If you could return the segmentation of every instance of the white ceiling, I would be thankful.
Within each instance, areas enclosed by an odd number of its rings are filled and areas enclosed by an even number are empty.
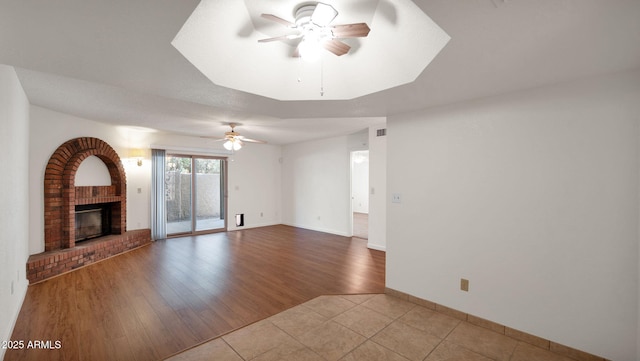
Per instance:
[[[56,0],[0,0],[0,63],[15,66],[24,88],[32,104],[100,121],[123,125],[135,125],[197,135],[208,133],[217,135],[227,130],[223,123],[232,121],[241,122],[244,135],[278,144],[349,133],[389,115],[590,76],[640,68],[640,0],[416,0],[416,4],[452,38],[444,49],[414,82],[350,100],[278,101],[213,84],[172,46],[171,42],[198,4],[199,0]],[[237,53],[238,58],[259,60],[251,54]],[[411,44],[413,37],[392,39]],[[240,32],[246,24],[237,24]]]
[[[349,53],[339,57],[326,51],[321,52],[321,58],[314,62],[304,61],[300,58],[292,57],[297,42],[278,42],[258,43],[259,39],[291,34],[291,30],[281,24],[262,18],[260,14],[272,14],[292,22],[296,21],[293,14],[300,4],[300,0],[203,0],[189,18],[172,43],[190,62],[215,84],[279,100],[324,100],[351,99],[387,89],[414,81],[451,38],[410,0],[344,0],[322,0],[338,9],[339,13],[332,24],[348,24],[366,22],[372,29],[366,38],[339,39],[352,47]],[[411,39],[402,42],[396,39]]]

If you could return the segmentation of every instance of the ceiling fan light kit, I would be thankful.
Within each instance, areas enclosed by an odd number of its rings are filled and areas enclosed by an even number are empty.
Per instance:
[[[235,139],[227,139],[223,145],[224,149],[236,151],[241,149],[243,144],[242,141]]]
[[[301,58],[306,61],[312,62],[316,61],[320,57],[323,45],[322,46],[323,39],[315,37],[305,37],[298,46],[298,52]]]
[[[320,2],[313,4],[305,4],[296,9],[295,14],[295,23],[289,21],[272,14],[260,14],[263,18],[280,23],[298,31],[298,33],[263,39],[258,40],[258,42],[272,42],[270,41],[301,39],[293,56],[299,56],[305,60],[313,61],[320,57],[322,48],[338,56],[341,56],[348,53],[351,47],[338,39],[345,38],[367,37],[370,31],[369,26],[365,23],[358,23],[339,25],[330,25],[333,20],[337,17],[338,11],[331,5]]]
[[[203,138],[212,138],[216,141],[223,141],[223,147],[227,150],[232,151],[236,151],[240,150],[243,146],[245,142],[262,144],[266,144],[267,142],[260,140],[250,139],[243,136],[239,133],[235,131],[235,127],[241,124],[237,123],[231,123],[227,124],[231,127],[231,131],[225,132],[224,138],[215,138],[207,136],[203,136]]]

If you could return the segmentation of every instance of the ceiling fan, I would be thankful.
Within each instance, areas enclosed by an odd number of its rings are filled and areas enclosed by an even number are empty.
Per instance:
[[[215,138],[216,141],[224,141],[223,145],[225,149],[235,151],[240,150],[245,142],[251,143],[255,143],[266,144],[267,142],[265,141],[246,138],[239,133],[235,131],[235,127],[241,125],[237,123],[230,123],[228,124],[231,128],[231,131],[225,132],[224,138]],[[211,137],[203,137],[206,138],[213,138]]]
[[[336,55],[340,56],[348,53],[351,47],[338,39],[343,38],[348,38],[365,37],[369,34],[370,30],[369,26],[365,23],[358,23],[338,25],[331,25],[331,22],[338,16],[338,11],[330,5],[320,2],[310,4],[306,3],[298,7],[295,12],[295,23],[272,14],[260,14],[263,18],[274,21],[296,30],[296,33],[275,37],[257,40],[260,42],[266,42],[299,39],[301,39],[293,55],[294,57],[313,58],[319,56],[319,52],[323,48]]]

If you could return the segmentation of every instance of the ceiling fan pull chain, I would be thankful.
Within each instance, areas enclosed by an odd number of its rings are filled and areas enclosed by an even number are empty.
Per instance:
[[[323,96],[324,96],[324,60],[322,56],[321,55],[320,64],[321,69],[320,76],[321,74],[320,85],[320,95]]]

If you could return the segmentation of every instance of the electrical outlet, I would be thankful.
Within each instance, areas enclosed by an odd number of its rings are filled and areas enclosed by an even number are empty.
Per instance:
[[[460,290],[468,292],[469,290],[469,280],[465,279],[461,279],[460,282]]]
[[[401,203],[402,201],[402,199],[401,194],[395,193],[392,196],[392,203]]]

